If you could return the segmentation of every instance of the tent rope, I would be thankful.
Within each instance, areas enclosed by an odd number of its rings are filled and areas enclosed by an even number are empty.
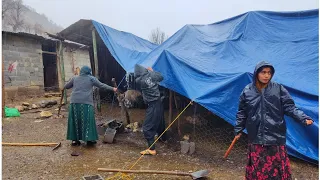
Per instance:
[[[148,149],[150,149],[162,136],[173,124],[184,112],[189,106],[193,104],[193,101],[190,101],[189,103],[178,115],[168,126],[162,133],[162,134],[158,136],[154,142]],[[126,179],[130,178],[129,176],[124,173],[117,173],[116,175],[106,179],[109,180],[113,179],[117,177],[120,177],[120,179]],[[144,155],[143,153],[137,160],[129,169],[130,170],[139,162]]]

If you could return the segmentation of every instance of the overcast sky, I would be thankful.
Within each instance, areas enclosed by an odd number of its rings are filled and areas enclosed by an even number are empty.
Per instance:
[[[257,10],[282,11],[291,11],[315,9],[319,9],[319,4],[318,0],[22,0],[25,4],[30,6],[35,9],[38,13],[42,13],[59,25],[65,28],[80,19],[93,19],[99,22],[116,29],[132,33],[148,40],[151,30],[158,27],[168,35],[172,35],[186,24],[209,24],[250,11]]]

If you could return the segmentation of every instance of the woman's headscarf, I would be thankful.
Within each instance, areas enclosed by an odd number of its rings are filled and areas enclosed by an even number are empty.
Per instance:
[[[91,72],[91,68],[87,66],[83,66],[80,71],[80,75],[83,76],[88,75],[92,75]]]

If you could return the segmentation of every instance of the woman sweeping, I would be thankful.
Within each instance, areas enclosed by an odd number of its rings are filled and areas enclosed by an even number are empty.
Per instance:
[[[93,88],[94,86],[102,89],[109,90],[117,91],[117,89],[100,82],[100,81],[91,74],[91,69],[87,66],[83,66],[80,71],[80,75],[72,78],[69,82],[65,84],[64,89],[68,89],[72,88],[71,100],[70,101],[68,118],[67,139],[72,141],[73,146],[79,145],[81,144],[80,140],[87,142],[87,145],[91,145],[95,144],[98,139],[98,134],[97,134],[95,118],[94,114],[93,97]]]

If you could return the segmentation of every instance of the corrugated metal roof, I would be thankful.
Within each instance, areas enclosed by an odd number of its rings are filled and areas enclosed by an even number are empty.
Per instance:
[[[55,41],[56,39],[51,38],[47,36],[45,36],[34,34],[23,32],[18,32],[6,31],[2,31],[2,34],[8,34],[20,36],[29,37],[34,39],[43,40],[51,40]]]
[[[92,45],[92,33],[93,25],[91,20],[88,20],[82,19],[71,25],[57,34],[59,36],[66,39],[79,43],[86,45]]]
[[[2,34],[8,34],[20,36],[27,37],[35,39],[42,41],[45,40],[58,41],[60,41],[56,39],[48,36],[48,35],[45,36],[34,34],[23,32],[18,32],[6,31],[2,31]],[[68,44],[73,45],[80,46],[81,48],[86,47],[87,47],[86,45],[79,43],[68,40],[65,40],[62,42]]]

